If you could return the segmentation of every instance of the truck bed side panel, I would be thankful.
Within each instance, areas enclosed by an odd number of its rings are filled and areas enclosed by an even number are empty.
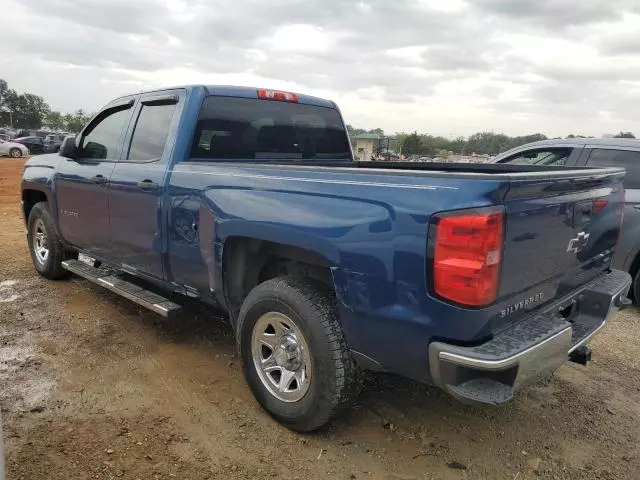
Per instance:
[[[172,280],[212,291],[222,301],[222,258],[225,241],[234,237],[255,238],[315,251],[325,257],[332,269],[344,330],[351,348],[368,355],[379,352],[391,333],[407,340],[391,345],[377,360],[392,367],[406,355],[424,358],[429,338],[452,329],[463,329],[465,335],[474,336],[482,326],[482,317],[471,323],[453,319],[446,322],[425,313],[431,310],[425,306],[433,301],[426,292],[425,271],[426,237],[429,220],[433,212],[458,208],[493,205],[504,193],[505,185],[499,181],[489,180],[474,182],[444,178],[380,175],[351,175],[347,172],[326,173],[310,168],[282,167],[278,169],[236,164],[186,162],[176,166],[171,175],[169,193],[172,219],[169,223],[170,261],[172,273],[180,270],[181,277]],[[206,227],[213,237],[184,235],[193,221],[203,224],[203,211],[214,220],[212,227]],[[212,273],[202,252],[200,241],[214,246]],[[190,269],[179,267],[186,259]],[[425,371],[423,363],[418,370]]]

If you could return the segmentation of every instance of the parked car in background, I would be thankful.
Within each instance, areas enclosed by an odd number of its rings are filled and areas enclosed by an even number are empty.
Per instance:
[[[29,156],[29,149],[24,145],[20,143],[10,141],[0,140],[0,156],[9,156],[14,158],[18,158],[24,156]]]
[[[66,136],[65,134],[50,134],[45,137],[44,142],[44,148],[45,152],[49,153],[53,153],[58,152],[63,141]]]
[[[0,133],[0,140],[9,141],[11,137],[7,134],[3,133]]]
[[[494,163],[504,163],[549,166],[555,165],[573,167],[585,166],[594,167],[601,166],[606,167],[613,166],[626,168],[626,174],[624,179],[625,195],[624,218],[619,242],[612,266],[630,273],[634,279],[633,292],[635,303],[640,305],[640,141],[633,139],[620,139],[616,138],[600,139],[581,138],[581,139],[548,140],[531,143],[512,149],[499,155],[494,159]]]
[[[14,142],[19,143],[24,145],[28,148],[30,153],[34,154],[41,153],[45,153],[45,146],[44,139],[40,137],[36,136],[29,136],[27,137],[20,137],[13,140]]]

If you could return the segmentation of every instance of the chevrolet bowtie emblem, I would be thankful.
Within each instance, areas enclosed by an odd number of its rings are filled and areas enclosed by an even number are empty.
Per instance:
[[[587,245],[590,234],[583,232],[579,232],[577,236],[571,239],[567,247],[567,252],[573,253],[577,253],[584,249],[585,246]]]

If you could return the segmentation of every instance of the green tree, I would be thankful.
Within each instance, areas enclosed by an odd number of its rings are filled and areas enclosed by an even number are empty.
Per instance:
[[[27,93],[18,95],[14,92],[7,96],[6,104],[13,117],[13,122],[14,126],[20,128],[33,129],[40,128],[45,117],[49,111],[49,107],[42,97],[32,94]]]
[[[79,109],[73,114],[65,114],[63,118],[64,124],[64,128],[68,131],[74,133],[78,133],[88,122],[90,120],[91,116],[87,114],[81,109]]]
[[[8,125],[13,124],[12,111],[9,102],[14,99],[17,95],[15,91],[10,89],[6,81],[0,78],[0,125]]]
[[[399,132],[395,133],[395,140],[380,142],[384,149],[388,148],[404,155],[415,155],[446,156],[451,152],[458,154],[487,154],[494,155],[523,144],[548,139],[545,135],[537,133],[521,136],[511,137],[500,133],[488,132],[479,132],[467,138],[459,136],[452,140],[444,137],[418,133],[414,131],[413,133]],[[385,134],[381,128],[366,130],[347,125],[347,129],[352,140],[355,144],[354,138],[361,133],[375,133],[379,135]]]
[[[92,117],[81,109],[71,114],[70,113],[63,115],[59,112],[51,111],[48,105],[42,97],[29,93],[18,94],[15,90],[11,89],[6,81],[0,78],[0,126],[10,124],[14,127],[24,129],[36,129],[41,127],[43,123],[49,124],[53,129],[60,130],[65,129],[71,132],[79,132]]]
[[[420,137],[422,148],[420,153],[427,155],[432,156],[438,155],[438,152],[446,151],[447,152],[451,150],[451,142],[446,138],[441,136],[425,135],[421,135]]]
[[[45,118],[45,123],[50,125],[52,129],[57,130],[61,130],[65,129],[65,124],[63,116],[60,112],[54,111],[50,111]]]
[[[14,90],[9,88],[8,84],[4,79],[0,79],[0,112],[2,124],[11,124],[15,127],[22,128],[39,128],[44,118],[50,110],[48,105],[42,97],[29,93],[19,94]]]
[[[422,153],[422,145],[420,139],[416,131],[414,133],[407,135],[403,142],[402,147],[402,153],[405,155],[414,155]]]
[[[620,131],[618,134],[614,135],[614,138],[625,138],[634,139],[636,138],[634,134],[631,132],[626,132]]]
[[[408,135],[409,134],[407,134],[403,132],[396,132],[394,136],[395,137],[395,141],[394,146],[395,144],[396,153],[404,153],[403,148],[404,141]]]
[[[420,149],[417,153],[431,156],[435,156],[437,152],[440,148],[439,149],[438,143],[435,136],[430,135],[419,135],[420,143]]]
[[[452,151],[457,154],[461,154],[464,153],[464,149],[467,142],[466,141],[465,137],[461,136],[457,136],[454,140],[450,142],[449,146],[449,150]]]
[[[503,134],[496,134],[492,132],[480,132],[470,136],[465,147],[465,153],[468,154],[474,153],[479,154],[487,154],[494,155],[511,148],[512,140],[513,139]]]
[[[5,80],[0,78],[0,107],[4,106],[4,100],[5,96],[9,89],[8,84]]]

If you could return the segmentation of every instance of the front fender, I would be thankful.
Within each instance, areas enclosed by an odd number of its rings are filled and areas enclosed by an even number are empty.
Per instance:
[[[42,193],[50,205],[52,214],[57,224],[57,210],[55,202],[54,188],[54,183],[55,173],[61,160],[60,156],[56,154],[51,154],[47,155],[39,155],[28,160],[25,164],[21,186],[22,200],[25,200],[25,192],[30,191],[34,191]],[[25,222],[29,213],[23,208],[23,213],[25,217]]]

